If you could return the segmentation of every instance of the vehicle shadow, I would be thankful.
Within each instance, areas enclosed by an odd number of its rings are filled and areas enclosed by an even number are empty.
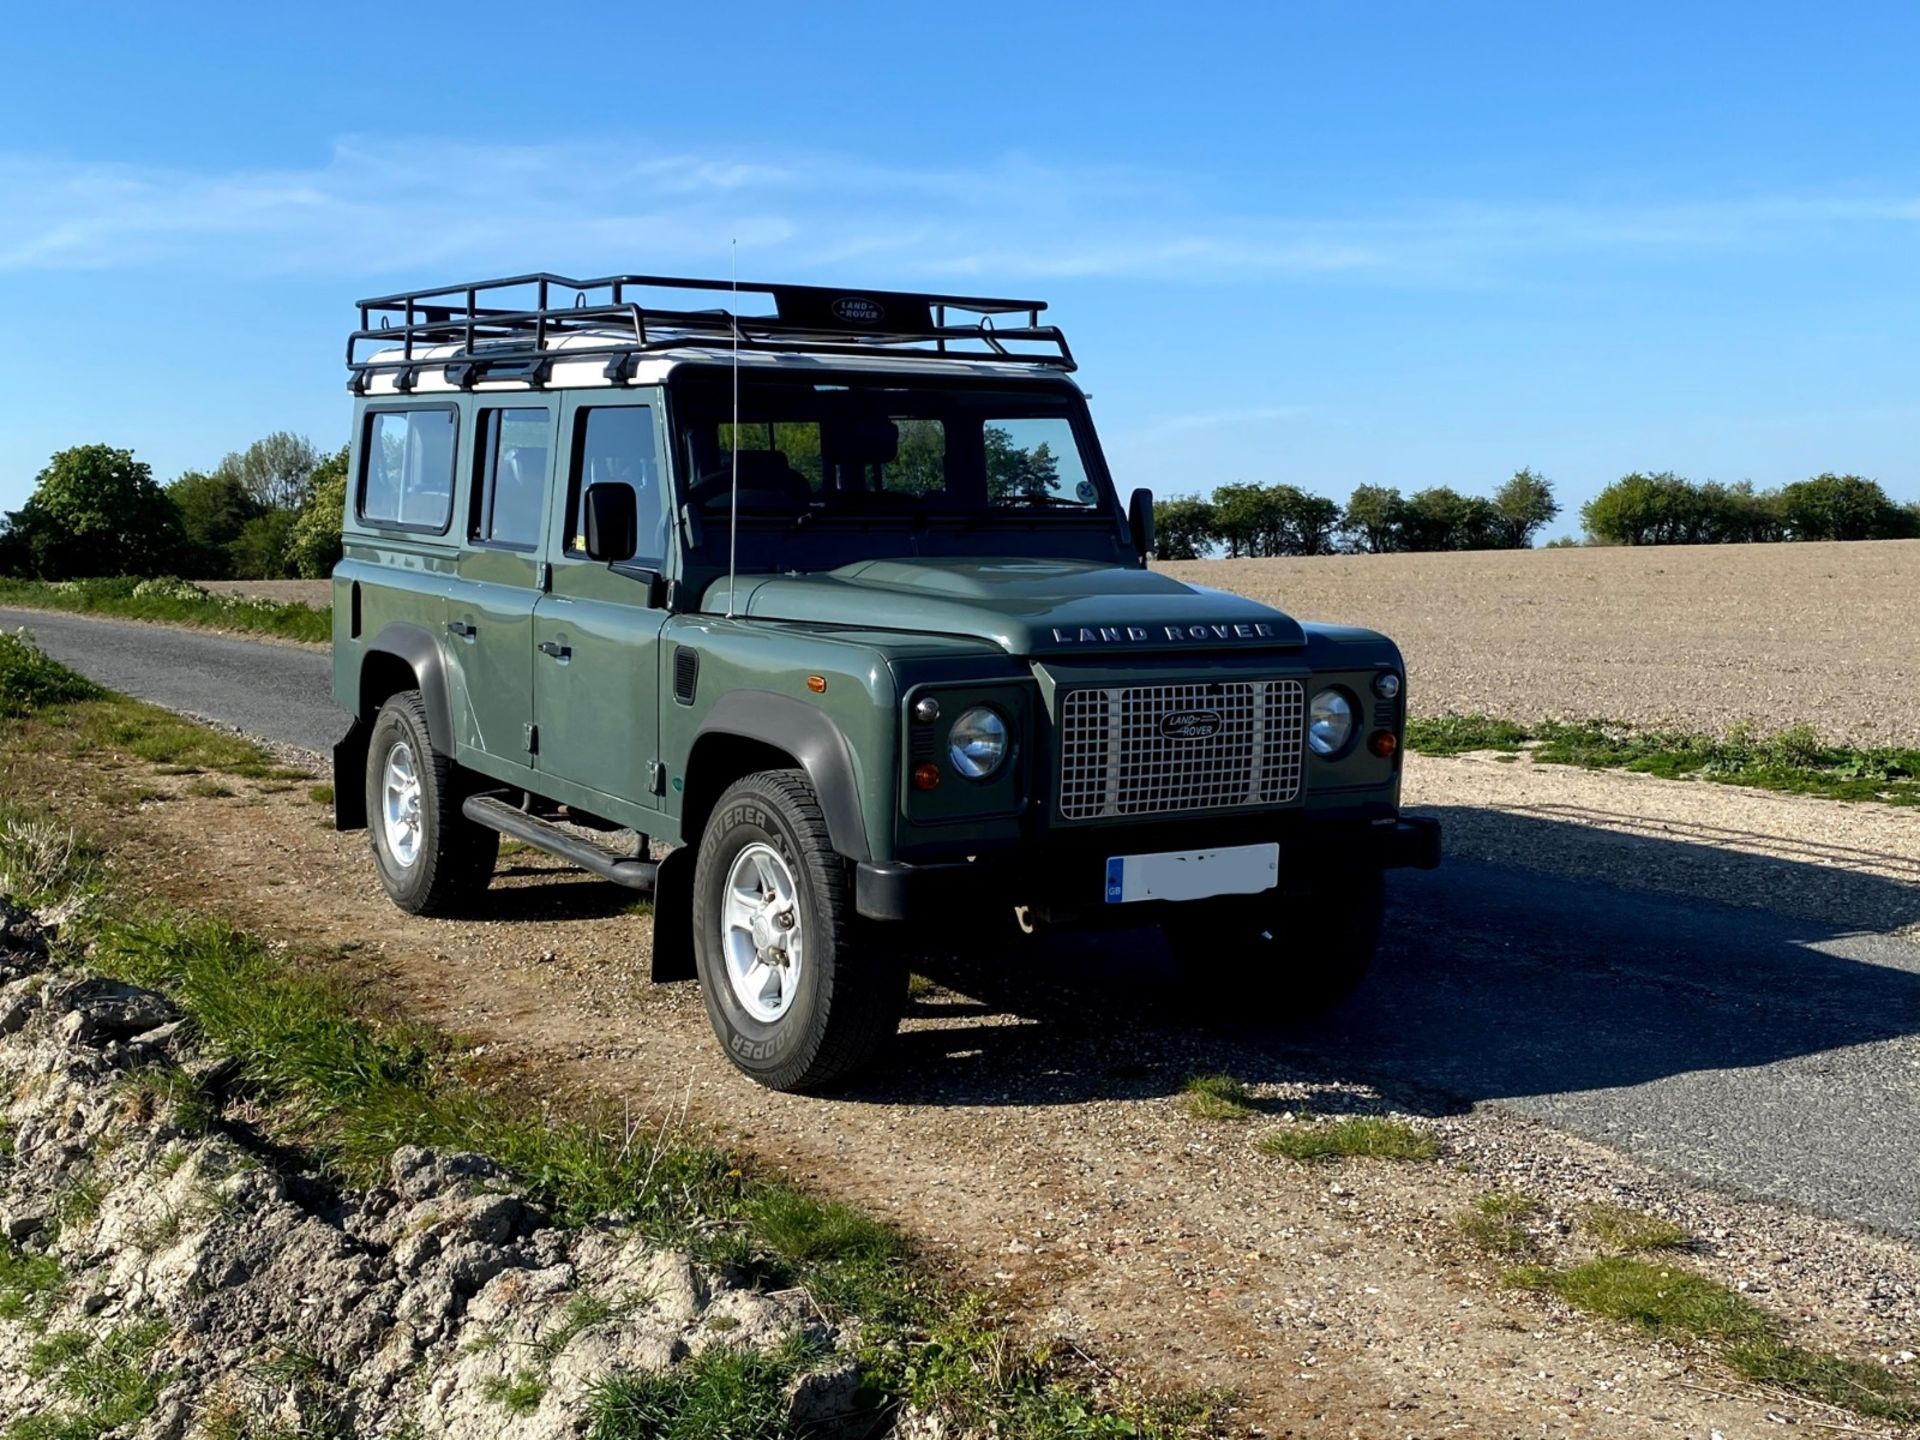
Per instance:
[[[1216,994],[1228,1019],[1197,1023],[1180,1014],[1184,989],[1155,930],[1066,935],[923,959],[917,967],[944,990],[912,1006],[892,1063],[843,1093],[849,1101],[968,1105],[1042,1105],[1169,1094],[1193,1074],[1225,1070],[1245,1081],[1304,1085],[1316,1111],[1352,1109],[1357,1085],[1379,1085],[1397,1105],[1441,1115],[1482,1102],[1616,1089],[1702,1072],[1739,1071],[1920,1033],[1920,946],[1884,933],[1920,921],[1920,884],[1833,868],[1830,855],[1758,856],[1700,840],[1596,831],[1583,816],[1442,809],[1449,830],[1472,831],[1475,854],[1512,860],[1452,857],[1440,871],[1393,876],[1386,938],[1370,979],[1340,1011],[1311,1023],[1284,1024],[1285,974],[1248,973],[1223,951]],[[1694,872],[1693,892],[1773,896],[1797,916],[1629,885]],[[1517,861],[1552,854],[1556,873],[1529,872]],[[1627,885],[1565,876],[1590,872],[1627,877]]]

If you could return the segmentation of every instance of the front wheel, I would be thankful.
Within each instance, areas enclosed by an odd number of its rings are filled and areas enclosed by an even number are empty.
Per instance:
[[[1285,1020],[1307,1019],[1327,1012],[1345,1000],[1365,978],[1377,947],[1384,908],[1384,877],[1380,871],[1368,871],[1319,881],[1305,894],[1268,893],[1243,899],[1191,902],[1178,906],[1163,922],[1163,930],[1179,970],[1185,994],[1194,1007],[1217,1014],[1247,1014],[1248,986],[1258,986],[1266,1013]]]
[[[695,864],[693,918],[697,967],[709,1020],[730,1060],[749,1077],[775,1090],[817,1089],[841,1079],[868,1063],[896,1030],[905,1002],[907,971],[895,948],[854,912],[847,862],[831,849],[823,813],[804,772],[786,769],[749,775],[724,793],[707,823]]]

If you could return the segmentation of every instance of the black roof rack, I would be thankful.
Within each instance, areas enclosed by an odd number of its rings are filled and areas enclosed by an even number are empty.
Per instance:
[[[933,360],[993,359],[1073,370],[1076,364],[1059,327],[1039,323],[1044,301],[633,275],[577,280],[546,272],[360,300],[360,326],[348,338],[346,356],[352,392],[364,393],[371,375],[390,374],[399,390],[411,390],[418,370],[438,366],[462,388],[484,379],[521,379],[543,384],[553,361],[604,358],[608,379],[626,380],[638,355],[682,348],[738,345],[744,351],[853,356],[891,355]],[[636,293],[652,290],[771,296],[773,314],[737,315],[725,308],[685,309],[647,305]],[[998,325],[997,317],[1019,317],[1015,324]],[[450,344],[452,353],[423,353]]]

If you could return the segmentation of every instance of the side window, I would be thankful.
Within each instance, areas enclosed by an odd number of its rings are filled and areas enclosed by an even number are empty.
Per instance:
[[[658,565],[665,557],[669,508],[665,500],[657,458],[655,423],[651,406],[630,405],[593,407],[581,410],[577,415],[568,511],[572,519],[566,546],[567,554],[584,553],[585,510],[584,493],[589,484],[629,484],[636,491],[638,545],[632,560],[643,565]]]
[[[540,539],[549,462],[551,412],[544,408],[483,409],[479,426],[479,467],[472,496],[469,535],[476,542],[529,551],[536,549]]]
[[[458,413],[452,408],[437,407],[429,409],[373,411],[368,417],[358,495],[358,516],[364,522],[444,533],[450,523]]]

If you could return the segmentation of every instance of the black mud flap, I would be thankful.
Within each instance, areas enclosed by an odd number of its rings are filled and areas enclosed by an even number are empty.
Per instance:
[[[364,830],[368,823],[365,800],[366,790],[366,769],[370,738],[369,728],[356,719],[345,736],[333,748],[333,790],[334,824],[337,831]]]
[[[694,846],[683,845],[667,853],[659,863],[653,903],[653,929],[651,979],[657,984],[697,979],[692,918]]]

